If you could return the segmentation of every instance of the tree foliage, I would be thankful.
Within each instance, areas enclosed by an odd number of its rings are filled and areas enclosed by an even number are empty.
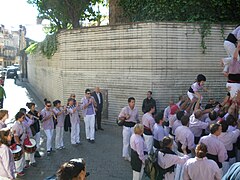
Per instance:
[[[39,13],[38,18],[42,19],[46,19],[50,21],[50,27],[45,27],[45,31],[47,35],[44,41],[39,43],[35,43],[29,46],[26,51],[29,54],[35,53],[39,51],[45,56],[49,59],[52,57],[57,50],[57,42],[56,35],[61,29],[65,29],[80,28],[82,21],[87,20],[91,21],[93,20],[97,20],[101,18],[101,14],[99,12],[95,12],[93,6],[97,4],[101,4],[105,5],[106,0],[27,0],[28,3],[36,6]]]
[[[38,10],[39,14],[38,13],[38,18],[50,20],[52,29],[55,30],[72,28],[76,28],[80,27],[80,22],[86,20],[86,19],[93,20],[96,15],[95,10],[94,12],[93,6],[97,3],[103,3],[103,0],[28,0],[27,2],[36,6]]]
[[[47,35],[44,41],[36,43],[31,44],[25,51],[25,52],[29,54],[33,54],[37,52],[40,52],[49,59],[54,55],[57,50],[57,42],[56,33],[55,33],[51,35]]]
[[[131,21],[144,21],[148,20],[159,21],[175,21],[186,22],[207,21],[217,23],[228,22],[232,22],[234,23],[239,22],[240,13],[239,9],[240,9],[240,0],[170,0],[119,0],[119,4],[123,9],[126,17]]]

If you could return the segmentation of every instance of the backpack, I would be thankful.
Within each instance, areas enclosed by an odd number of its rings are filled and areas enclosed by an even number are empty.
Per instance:
[[[161,169],[159,165],[158,164],[158,154],[159,150],[157,150],[153,153],[149,154],[149,155],[145,163],[144,171],[147,177],[148,177],[152,180],[162,180],[163,178],[163,174],[161,173]]]

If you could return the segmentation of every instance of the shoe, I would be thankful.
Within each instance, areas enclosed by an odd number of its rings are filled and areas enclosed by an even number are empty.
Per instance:
[[[27,164],[28,165],[25,165],[24,169],[27,169],[31,166]]]
[[[89,139],[86,140],[89,142],[91,142],[91,140]]]
[[[50,152],[55,153],[55,149],[54,151],[51,147]]]
[[[36,151],[34,155],[34,157],[39,158],[42,156],[40,154],[39,151]]]
[[[35,163],[31,163],[30,166],[35,167],[38,165]]]
[[[21,176],[20,177],[25,175],[25,174],[22,170],[22,172],[17,173],[17,176]]]
[[[131,162],[131,158],[129,157],[124,157],[124,160]]]
[[[51,152],[52,151],[47,151],[47,156],[50,156]]]
[[[95,140],[90,140],[90,143],[94,144],[95,142]]]
[[[59,148],[64,149],[65,149],[65,146],[62,146]]]
[[[104,129],[102,128],[100,128],[98,129],[104,131]]]
[[[75,143],[78,145],[79,145],[82,143],[80,142]]]

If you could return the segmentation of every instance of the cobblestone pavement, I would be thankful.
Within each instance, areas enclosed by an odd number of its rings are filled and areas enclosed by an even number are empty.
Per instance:
[[[49,156],[46,156],[46,144],[45,146],[46,138],[45,134],[42,130],[41,135],[41,145],[40,152],[42,156],[41,158],[36,158],[37,163],[37,167],[32,167],[26,170],[25,171],[25,176],[17,179],[28,180],[42,180],[49,176],[53,175],[62,163],[74,158],[83,157],[86,161],[87,167],[87,171],[90,172],[90,176],[88,176],[88,180],[128,180],[132,179],[132,172],[131,167],[129,162],[123,160],[121,156],[122,146],[122,128],[115,125],[111,125],[103,124],[104,131],[96,131],[96,136],[95,143],[91,144],[85,140],[84,124],[81,120],[81,133],[81,144],[75,147],[70,144],[70,132],[64,132],[64,141],[66,149],[61,150],[57,150]],[[7,98],[5,104],[6,104],[5,108],[9,109],[10,108],[9,98],[17,100],[17,98],[27,96],[23,99],[26,101],[34,101],[37,105],[39,109],[43,107],[42,101],[41,100],[42,98],[33,93],[31,86],[26,82],[17,82],[15,85],[12,80],[8,80],[5,89],[7,92]],[[21,102],[21,106],[27,102]],[[15,109],[19,109],[21,107],[15,107]],[[17,94],[14,89],[18,90]],[[21,91],[17,88],[21,87]],[[9,82],[12,85],[8,85]]]

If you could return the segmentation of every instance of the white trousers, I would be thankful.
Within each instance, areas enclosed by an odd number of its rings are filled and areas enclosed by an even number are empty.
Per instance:
[[[9,178],[0,176],[0,180],[12,180]]]
[[[81,143],[80,142],[80,125],[81,124],[77,123],[72,124],[71,122],[71,144]]]
[[[45,132],[45,133],[47,137],[47,144],[46,142],[47,147],[47,151],[50,151],[52,147],[52,140],[54,129],[48,129],[43,131]]]
[[[63,137],[64,127],[56,127],[56,131],[55,144],[55,148],[57,149],[63,146],[64,146],[63,143]]]
[[[224,176],[225,174],[228,170],[230,168],[229,163],[228,161],[224,161],[222,164],[222,172]]]
[[[191,100],[195,97],[197,100],[198,98],[199,97],[195,94],[188,91],[187,94],[190,100],[193,101]],[[202,102],[203,96],[201,96],[200,104]]]
[[[23,152],[22,158],[20,160],[16,161],[15,162],[16,172],[18,173],[22,172],[25,165],[25,157]]]
[[[224,41],[224,48],[226,52],[228,57],[230,57],[231,60],[233,57],[234,53],[236,49],[236,48],[235,44],[232,43],[228,41]],[[222,71],[227,72],[228,70],[228,69],[230,61],[229,61],[227,59],[230,59],[228,58],[224,58],[223,61],[224,66],[224,70]],[[238,59],[239,61],[239,57],[238,55]],[[226,61],[227,60],[228,64],[227,62],[226,64]]]
[[[226,86],[228,90],[230,93],[231,99],[237,95],[238,91],[240,91],[240,83],[227,83]]]
[[[129,127],[123,126],[123,133],[122,131],[123,139],[123,145],[122,156],[125,157],[130,157],[129,151],[130,139],[131,136],[133,132],[133,127]]]
[[[40,145],[40,132],[39,132],[35,134],[34,138],[36,142],[37,151],[39,149]]]
[[[85,125],[86,139],[94,140],[95,138],[95,115],[86,115],[84,118]]]
[[[144,139],[147,149],[149,155],[153,147],[153,135],[147,135],[143,134]]]
[[[229,57],[233,57],[234,53],[236,49],[236,48],[235,44],[234,44],[229,41],[224,41],[224,48],[226,52]]]
[[[182,180],[183,178],[183,164],[177,164],[175,171],[175,178],[173,179],[178,180]],[[175,153],[179,156],[183,157],[184,155],[184,154],[178,151]],[[192,158],[192,154],[191,153],[186,155],[188,155],[190,157],[188,158]]]
[[[134,171],[133,169],[133,180],[141,180],[143,175],[144,169],[144,165],[142,165],[141,170],[140,172]]]
[[[34,154],[36,153],[26,153],[25,151],[25,159],[26,161],[30,161],[30,164],[37,162],[35,160]]]

